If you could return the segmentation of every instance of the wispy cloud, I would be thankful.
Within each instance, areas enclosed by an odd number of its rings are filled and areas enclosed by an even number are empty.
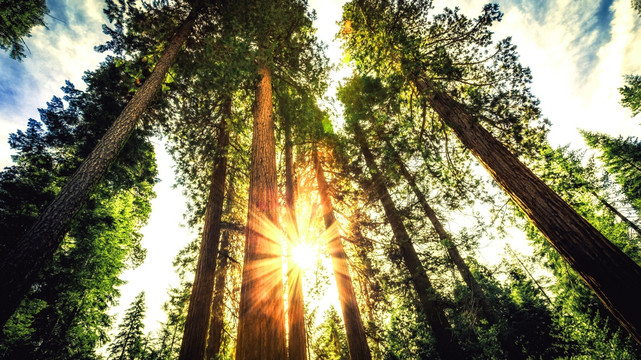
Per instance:
[[[553,123],[549,138],[553,145],[564,145],[571,142],[573,147],[583,147],[583,141],[577,129],[586,129],[604,132],[614,135],[641,135],[641,130],[636,119],[630,119],[630,115],[619,103],[618,87],[622,85],[624,74],[641,73],[641,48],[637,44],[641,34],[639,16],[631,9],[629,0],[576,1],[568,0],[540,1],[507,0],[498,2],[505,14],[502,22],[494,27],[498,39],[511,35],[521,55],[521,62],[531,68],[533,76],[532,91],[541,101],[541,106],[545,116]],[[467,15],[474,16],[480,11],[485,1],[469,0],[458,3]],[[436,1],[436,11],[445,6],[455,6],[450,2]]]
[[[45,20],[48,28],[40,27],[34,29],[30,38],[25,39],[31,53],[21,63],[11,59],[4,53],[0,54],[0,169],[10,164],[10,150],[7,143],[8,134],[26,126],[28,118],[39,119],[38,108],[46,107],[46,103],[54,95],[62,95],[61,88],[66,80],[70,80],[80,89],[85,88],[82,79],[84,71],[95,69],[100,61],[104,59],[104,54],[97,53],[92,49],[106,40],[106,36],[102,33],[101,26],[106,20],[102,12],[103,2],[99,0],[92,0],[79,2],[70,0],[55,0],[48,2],[51,17],[47,16]]]

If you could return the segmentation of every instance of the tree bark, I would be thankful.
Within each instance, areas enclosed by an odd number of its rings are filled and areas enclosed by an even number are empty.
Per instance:
[[[460,359],[464,358],[454,338],[448,321],[443,310],[438,303],[438,295],[433,287],[417,254],[411,239],[407,232],[400,215],[390,195],[386,185],[386,180],[376,165],[375,159],[369,147],[359,124],[353,123],[355,136],[370,172],[373,188],[383,206],[386,217],[393,231],[395,240],[400,249],[404,263],[409,272],[411,280],[420,302],[422,311],[429,326],[432,330],[436,343],[436,348],[440,356],[445,359]]]
[[[330,254],[344,320],[350,355],[351,360],[371,360],[371,353],[368,344],[359,308],[357,302],[349,269],[346,254],[341,240],[341,236],[338,229],[339,225],[335,217],[331,198],[329,194],[328,185],[318,155],[317,149],[314,146],[312,155],[316,174],[316,178],[318,186],[326,229],[327,246]]]
[[[465,261],[460,254],[457,247],[453,244],[451,235],[447,232],[421,190],[418,186],[413,175],[408,170],[403,160],[384,134],[378,133],[384,138],[388,148],[391,152],[396,164],[399,168],[401,173],[411,188],[422,207],[425,214],[428,218],[433,226],[440,240],[473,296],[473,301],[479,305],[483,315],[491,324],[495,324],[498,320],[498,316],[490,304],[482,288],[477,282]]]
[[[15,310],[47,260],[52,257],[69,228],[71,221],[91,192],[101,179],[115,159],[133,131],[140,117],[146,109],[163,82],[165,75],[192,29],[198,13],[198,9],[193,9],[187,18],[172,37],[152,73],[129,102],[119,116],[55,198],[45,209],[20,242],[7,256],[0,268],[1,277],[0,284],[0,327],[2,327]]]
[[[283,280],[282,271],[282,247],[278,226],[278,213],[274,127],[273,116],[271,71],[266,65],[260,64],[258,72],[261,78],[256,88],[253,114],[254,118],[251,159],[247,226],[246,233],[245,253],[242,280],[236,355],[236,360],[286,359],[287,354],[286,347]]]
[[[220,249],[218,253],[218,262],[215,280],[214,297],[211,306],[211,316],[209,326],[207,344],[205,354],[205,360],[215,359],[222,345],[222,334],[224,330],[224,302],[227,278],[229,259],[229,249],[230,243],[229,236],[229,231],[223,231],[221,237]],[[232,209],[234,202],[234,173],[229,174],[225,208],[223,209],[223,213],[229,213]]]
[[[229,135],[226,124],[231,115],[232,99],[227,97],[223,105],[223,113],[220,125],[220,132],[217,145],[216,166],[212,174],[200,248],[194,281],[192,287],[179,358],[180,360],[204,359],[205,353],[215,277],[219,243],[221,231],[221,221],[223,210],[225,181],[227,172],[227,156],[229,141]]]
[[[219,262],[217,269],[215,281],[214,297],[212,303],[212,310],[211,321],[209,325],[209,336],[207,340],[206,355],[205,359],[208,360],[216,359],[216,356],[220,351],[222,343],[222,335],[224,324],[223,317],[225,286],[228,267],[229,236],[228,232],[223,232],[218,256]]]
[[[289,332],[288,336],[289,354],[289,360],[307,360],[306,341],[306,336],[304,314],[304,304],[302,282],[302,272],[300,268],[294,261],[292,256],[294,248],[300,243],[297,221],[295,203],[295,192],[293,158],[293,145],[291,136],[291,123],[289,119],[285,117],[284,122],[285,144],[285,181],[286,213],[288,245],[288,257],[287,262],[288,266],[287,277],[288,299],[288,318]]]
[[[412,79],[419,90],[426,96],[430,104],[446,124],[452,129],[462,142],[481,163],[495,180],[542,233],[595,293],[605,306],[612,313],[637,341],[641,344],[641,313],[638,306],[638,301],[641,297],[641,267],[610,242],[555,193],[513,154],[477,122],[462,105],[440,90],[436,86],[429,78],[417,78]]]

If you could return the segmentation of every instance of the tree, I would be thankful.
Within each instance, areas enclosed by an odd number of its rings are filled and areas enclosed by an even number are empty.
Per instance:
[[[26,57],[25,48],[28,50],[24,41],[24,37],[31,37],[30,33],[33,27],[40,25],[45,25],[43,17],[49,13],[45,0],[23,1],[17,2],[9,0],[4,0],[0,2],[0,49],[8,51],[11,58],[20,61]]]
[[[465,69],[465,65],[457,69],[451,55],[443,44],[453,45],[453,40],[447,32],[442,32],[437,26],[447,26],[447,20],[453,20],[452,31],[459,33],[462,39],[473,39],[481,49],[490,44],[487,28],[493,21],[500,20],[501,14],[495,5],[486,5],[483,13],[475,22],[456,16],[443,16],[443,21],[435,22],[429,30],[435,35],[446,34],[444,38],[432,41],[434,49],[422,49],[420,45],[425,34],[425,12],[429,8],[419,1],[398,2],[391,6],[364,1],[347,3],[342,20],[350,22],[349,31],[343,31],[348,51],[365,66],[372,66],[372,57],[381,56],[379,60],[392,65],[383,68],[390,69],[403,68],[403,76],[411,83],[446,124],[488,171],[494,179],[580,275],[606,306],[632,335],[641,343],[641,316],[632,299],[641,296],[641,288],[634,288],[632,297],[628,285],[641,281],[641,268],[602,235],[538,178],[503,144],[480,124],[479,120],[488,120],[485,114],[473,111],[474,107],[452,98],[446,86],[437,81],[441,74],[446,79],[458,80]],[[430,58],[423,55],[430,50],[443,53],[443,58]],[[379,45],[386,50],[371,53],[381,39],[385,45]],[[506,63],[503,69],[514,70],[520,66]],[[524,130],[524,126],[510,126],[509,131]],[[515,56],[498,60],[515,60]],[[478,69],[477,74],[483,75],[483,69]],[[395,15],[403,13],[402,20]],[[477,87],[471,87],[476,91],[482,91]],[[486,72],[491,76],[498,73]]]
[[[191,294],[180,355],[181,359],[204,358],[207,342],[207,331],[211,314],[211,310],[219,242],[221,231],[221,219],[223,212],[224,190],[227,171],[227,149],[229,141],[229,136],[226,123],[231,115],[232,100],[229,98],[224,101],[223,106],[219,137],[217,147],[217,156],[216,167],[212,175],[208,202],[206,211],[198,260],[195,277]]]
[[[588,145],[600,152],[598,157],[604,163],[605,167],[609,173],[613,174],[628,199],[637,212],[641,213],[641,141],[633,137],[624,138],[620,136],[616,138],[599,133],[583,131],[582,134]]]
[[[295,203],[295,182],[293,158],[292,124],[288,116],[286,115],[283,122],[285,137],[285,200],[287,244],[287,251],[288,257],[287,262],[288,268],[287,272],[288,304],[288,324],[289,328],[288,337],[289,360],[306,360],[307,356],[303,293],[302,282],[302,269],[294,262],[293,253],[295,248],[300,243]]]
[[[363,131],[357,121],[352,120],[351,126],[353,127],[354,135],[367,164],[371,178],[371,186],[382,204],[388,222],[393,231],[396,243],[401,252],[404,264],[410,274],[410,278],[419,300],[420,308],[435,338],[437,351],[442,358],[447,359],[461,358],[461,354],[451,331],[450,325],[440,304],[437,292],[433,287],[417,254],[411,239],[405,228],[401,217],[390,195],[386,185],[387,181],[376,165],[374,157],[365,139]]]
[[[163,55],[156,65],[153,72],[127,104],[120,115],[80,166],[55,198],[40,215],[38,219],[24,236],[17,247],[10,252],[0,269],[6,275],[0,283],[3,307],[0,313],[0,324],[3,325],[14,311],[36,277],[38,272],[57,249],[73,218],[112,163],[134,130],[138,120],[160,87],[170,66],[185,40],[189,35],[199,11],[195,7],[169,42]]]
[[[143,334],[144,325],[142,321],[144,320],[146,308],[145,303],[145,294],[144,291],[136,296],[130,307],[126,310],[124,318],[118,328],[118,333],[109,347],[109,355],[111,359],[115,359],[122,360],[127,359],[131,360],[138,359],[142,359],[144,347],[144,332]]]
[[[119,277],[125,268],[138,266],[145,259],[145,250],[141,248],[139,231],[148,219],[156,172],[155,159],[152,144],[148,141],[149,129],[143,127],[136,130],[112,166],[112,170],[101,182],[73,222],[60,247],[46,264],[20,305],[5,326],[0,344],[0,356],[8,358],[40,358],[59,359],[75,357],[92,357],[100,343],[104,342],[112,321],[106,311],[116,303],[119,292],[117,288],[122,283]],[[129,89],[121,80],[121,71],[110,58],[97,69],[86,74],[87,90],[79,91],[70,82],[63,88],[65,99],[54,97],[46,109],[40,109],[41,121],[30,120],[28,129],[11,135],[10,143],[17,153],[14,158],[15,164],[0,173],[0,228],[2,253],[7,254],[24,231],[67,179],[81,160],[91,149],[100,133],[107,128],[123,107]]]
[[[339,224],[335,217],[331,198],[329,194],[329,189],[320,160],[317,148],[315,146],[312,150],[312,154],[318,189],[321,198],[321,202],[326,229],[327,245],[332,261],[332,265],[337,286],[349,347],[349,351],[351,359],[371,359],[371,355],[355,294],[348,264],[348,259],[342,244],[339,228]]]
[[[348,352],[347,339],[345,334],[342,330],[343,328],[340,317],[335,309],[332,305],[325,313],[325,318],[323,322],[319,327],[321,332],[312,345],[317,358],[325,360],[346,360],[351,358]]]
[[[633,117],[641,113],[641,76],[637,75],[626,75],[624,79],[625,79],[626,84],[622,87],[618,89],[622,97],[621,104],[631,110]],[[641,3],[637,3],[638,9],[636,10],[641,11]]]

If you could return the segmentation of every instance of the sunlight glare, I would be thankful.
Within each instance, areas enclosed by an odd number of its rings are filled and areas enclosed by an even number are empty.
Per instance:
[[[292,257],[295,263],[302,269],[310,269],[315,265],[316,261],[316,254],[314,250],[310,245],[306,244],[298,244],[293,248],[292,253]]]

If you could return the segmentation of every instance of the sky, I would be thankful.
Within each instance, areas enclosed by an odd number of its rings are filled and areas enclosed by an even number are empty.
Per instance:
[[[600,131],[612,135],[641,136],[641,118],[632,119],[629,112],[620,106],[618,88],[623,84],[623,74],[641,74],[641,17],[632,11],[629,0],[548,0],[503,0],[498,2],[504,14],[503,20],[495,26],[496,40],[510,36],[518,47],[522,63],[531,68],[533,77],[532,91],[540,100],[544,116],[552,122],[549,138],[553,146],[570,144],[574,148],[585,147],[577,129]],[[54,94],[61,97],[64,80],[70,80],[80,89],[84,89],[83,71],[95,69],[104,56],[92,49],[107,40],[100,27],[106,22],[102,0],[47,0],[51,16],[46,18],[47,28],[36,28],[26,42],[30,50],[29,57],[20,62],[10,59],[7,53],[0,53],[0,167],[11,165],[10,152],[7,142],[9,134],[25,127],[29,118],[39,119],[37,108],[45,106]],[[142,266],[123,275],[128,284],[121,288],[123,294],[119,307],[112,309],[112,314],[119,314],[131,303],[138,292],[145,290],[148,309],[146,331],[155,329],[164,318],[161,306],[166,299],[166,292],[170,284],[178,284],[171,263],[177,251],[197,236],[181,225],[186,207],[179,188],[175,190],[172,162],[160,139],[154,139],[161,181],[155,188],[157,196],[153,201],[150,222],[143,230],[143,244],[148,250],[147,259]],[[310,6],[317,10],[318,37],[328,45],[327,54],[332,62],[341,64],[341,48],[333,39],[338,30],[342,1],[332,0],[309,0]],[[467,16],[476,16],[485,2],[478,0],[434,0],[434,14],[446,6],[459,6]],[[495,244],[483,249],[481,257],[489,263],[504,249]],[[334,77],[335,81],[349,74],[349,69],[343,67]]]

